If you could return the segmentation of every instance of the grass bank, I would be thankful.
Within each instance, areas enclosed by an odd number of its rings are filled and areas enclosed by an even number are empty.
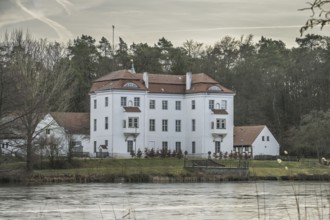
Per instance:
[[[67,166],[61,169],[48,169],[48,161],[37,164],[36,168],[32,174],[28,175],[24,172],[24,163],[20,162],[0,163],[0,182],[44,183],[61,182],[154,182],[192,182],[238,180],[243,179],[228,176],[214,175],[209,175],[197,172],[190,171],[184,168],[184,160],[172,158],[164,159],[159,158],[147,159],[99,159],[88,158],[84,159],[76,159],[73,165]],[[277,161],[269,160],[262,161],[256,160],[249,161],[249,178],[254,179],[287,179],[291,178],[302,179],[307,179],[320,180],[329,179],[330,173],[330,166],[321,165],[316,159],[303,159],[295,162],[283,161],[279,164]],[[238,160],[215,160],[223,164],[227,167],[237,167]]]
[[[324,175],[330,175],[330,167],[320,164],[317,159],[302,159],[299,161],[281,161],[281,163],[271,160],[254,160],[250,161],[250,168],[249,168],[251,176],[260,177],[274,176],[277,177],[286,176],[317,175],[315,176]]]

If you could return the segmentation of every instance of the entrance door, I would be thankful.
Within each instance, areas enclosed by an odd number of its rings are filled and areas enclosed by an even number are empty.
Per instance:
[[[132,140],[128,140],[127,143],[127,152],[130,153],[133,151],[133,141]]]
[[[215,141],[215,153],[220,153],[221,151],[221,142],[219,141]]]

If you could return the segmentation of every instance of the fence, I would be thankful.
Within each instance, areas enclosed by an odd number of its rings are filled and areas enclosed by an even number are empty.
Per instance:
[[[109,156],[109,152],[96,152],[96,157],[99,158],[104,158]]]

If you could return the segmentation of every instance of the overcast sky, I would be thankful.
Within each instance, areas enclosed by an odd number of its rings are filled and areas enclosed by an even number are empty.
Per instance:
[[[103,35],[112,43],[112,25],[115,25],[115,43],[118,43],[119,36],[130,45],[132,42],[153,44],[157,42],[159,38],[164,37],[176,46],[180,46],[187,40],[194,40],[211,46],[226,35],[238,38],[243,35],[253,34],[256,42],[261,36],[284,41],[288,47],[296,46],[295,39],[300,36],[299,28],[305,23],[311,12],[302,12],[297,10],[306,6],[306,0],[0,0],[0,34],[16,29],[28,30],[34,37],[66,42],[84,34],[93,36],[98,42]],[[330,36],[330,28],[326,27],[320,33],[319,28],[314,28],[313,33]]]

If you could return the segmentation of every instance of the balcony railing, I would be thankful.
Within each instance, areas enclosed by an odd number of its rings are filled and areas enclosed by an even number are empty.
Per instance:
[[[96,152],[96,157],[99,158],[104,158],[109,156],[109,152]]]

